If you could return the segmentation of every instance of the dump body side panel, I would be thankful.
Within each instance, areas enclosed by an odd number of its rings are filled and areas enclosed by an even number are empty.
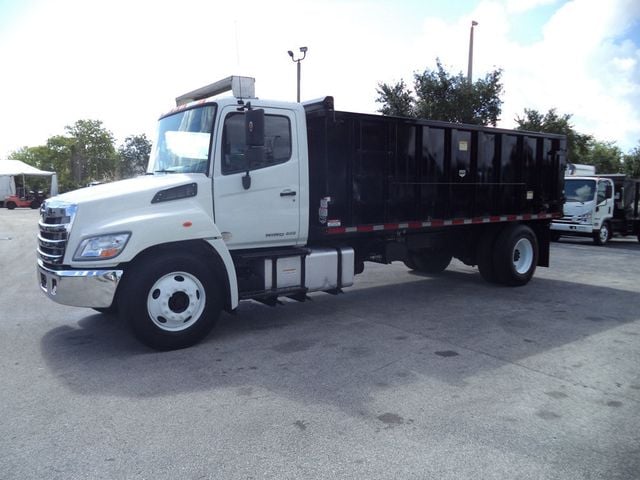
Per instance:
[[[432,121],[370,115],[316,109],[307,113],[310,189],[310,240],[314,241],[339,233],[370,233],[375,236],[382,230],[430,227],[484,222],[488,220],[546,220],[562,214],[562,195],[566,142],[564,136],[513,131]]]

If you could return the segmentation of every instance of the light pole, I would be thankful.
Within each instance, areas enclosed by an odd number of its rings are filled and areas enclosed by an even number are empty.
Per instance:
[[[300,63],[306,56],[308,49],[307,47],[300,47],[299,50],[303,55],[301,58],[297,59],[294,58],[294,53],[289,49],[288,54],[291,58],[293,62],[297,63],[297,102],[300,103],[300,87],[301,71],[301,67]]]
[[[473,83],[472,82],[472,75],[473,53],[473,44],[474,28],[479,23],[472,19],[470,31],[469,49],[468,68],[468,72],[467,79],[469,84]]]

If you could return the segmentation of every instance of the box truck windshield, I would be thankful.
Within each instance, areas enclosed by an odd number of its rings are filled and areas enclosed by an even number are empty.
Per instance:
[[[565,194],[568,202],[585,202],[593,200],[596,188],[596,184],[595,180],[589,179],[565,179]]]

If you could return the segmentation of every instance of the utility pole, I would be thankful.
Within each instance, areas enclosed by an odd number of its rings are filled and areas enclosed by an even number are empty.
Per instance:
[[[301,67],[300,63],[306,56],[308,49],[307,47],[300,47],[299,50],[303,55],[301,58],[297,59],[294,58],[294,53],[289,49],[288,54],[291,58],[293,62],[297,63],[297,102],[300,103],[300,94],[301,72]]]
[[[470,33],[469,47],[468,68],[468,72],[467,79],[469,84],[473,83],[472,82],[472,76],[473,54],[473,43],[474,31],[474,27],[478,25],[478,21],[472,20],[471,24]]]

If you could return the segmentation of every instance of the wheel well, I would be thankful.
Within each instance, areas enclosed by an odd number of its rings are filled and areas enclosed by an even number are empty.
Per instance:
[[[142,251],[128,263],[122,265],[124,273],[116,292],[116,302],[121,290],[126,288],[126,284],[129,280],[128,272],[135,270],[135,265],[150,257],[165,255],[170,252],[175,253],[187,253],[206,261],[210,271],[214,274],[224,290],[224,307],[226,311],[231,311],[231,304],[228,275],[223,260],[217,252],[210,244],[203,240],[189,240],[185,241],[167,243],[152,246]]]

